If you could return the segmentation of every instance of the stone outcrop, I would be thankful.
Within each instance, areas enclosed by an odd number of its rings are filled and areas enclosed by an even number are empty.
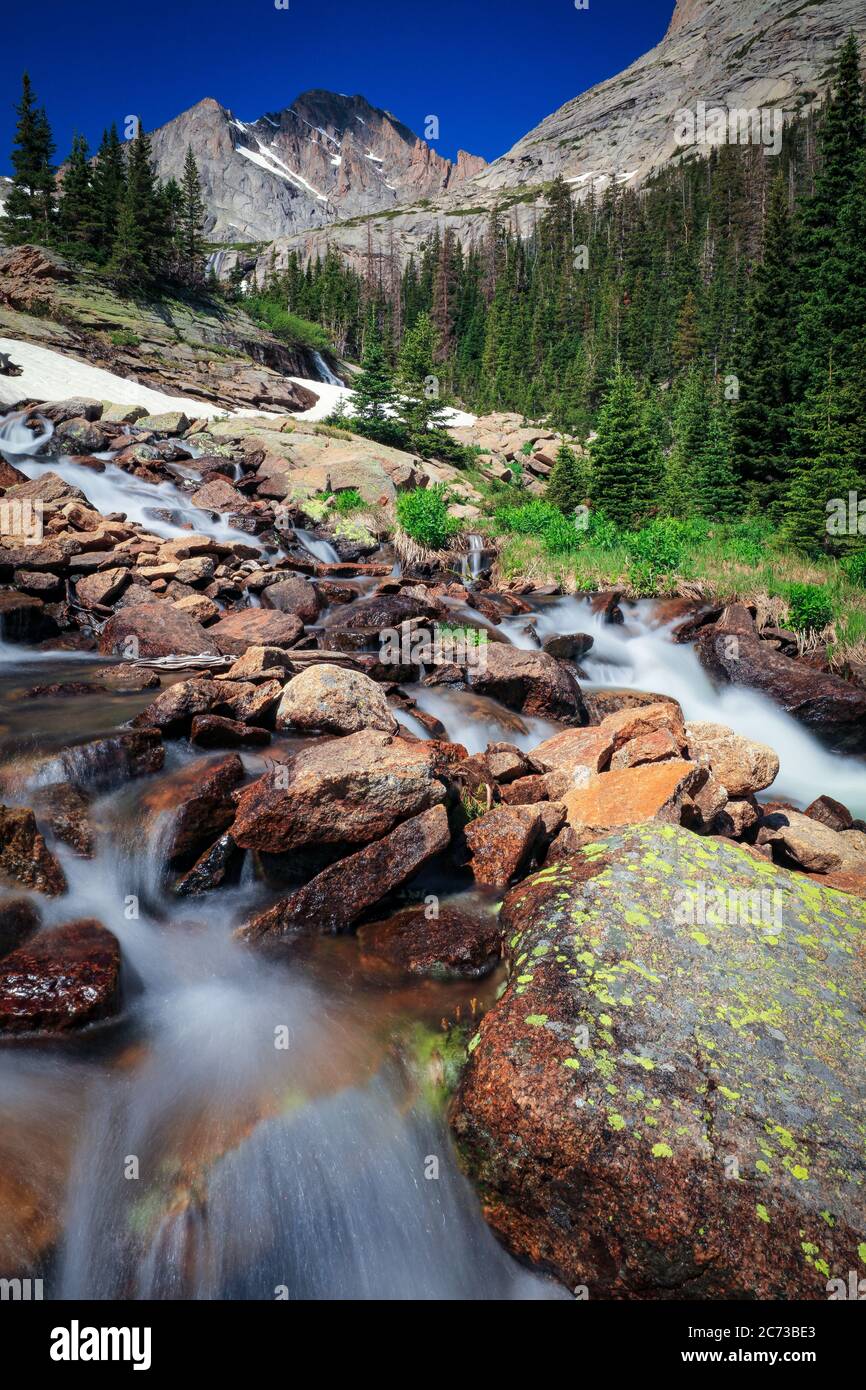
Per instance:
[[[0,961],[0,1034],[64,1033],[110,1017],[118,1012],[120,1001],[120,948],[115,936],[95,920],[80,920],[40,933]]]
[[[469,1060],[451,1115],[463,1164],[478,1185],[485,1215],[502,1241],[518,1256],[596,1298],[826,1299],[828,1277],[861,1267],[863,1223],[859,1088],[863,1034],[858,995],[863,987],[865,902],[754,859],[747,851],[670,826],[643,825],[610,834],[511,889],[500,914],[509,985],[469,1045]]]

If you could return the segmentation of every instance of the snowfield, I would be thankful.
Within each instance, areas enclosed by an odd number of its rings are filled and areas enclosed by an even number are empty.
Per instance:
[[[123,405],[138,405],[153,413],[181,410],[196,418],[274,416],[275,412],[247,408],[232,410],[190,397],[169,395],[50,349],[12,339],[0,338],[0,353],[7,354],[13,363],[24,368],[22,376],[11,377],[0,375],[0,409],[7,408],[26,398],[52,402],[81,396]],[[292,377],[288,379],[316,393],[318,397],[316,404],[306,411],[293,413],[298,420],[320,421],[329,415],[340,401],[351,397],[351,389],[317,380]],[[457,410],[447,410],[446,417],[448,425],[472,425],[477,417]]]

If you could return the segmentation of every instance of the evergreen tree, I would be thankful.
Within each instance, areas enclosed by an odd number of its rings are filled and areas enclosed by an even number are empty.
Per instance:
[[[13,173],[12,187],[6,201],[3,228],[4,238],[12,245],[30,241],[44,243],[50,239],[55,218],[55,171],[52,161],[54,146],[45,110],[37,108],[29,76],[25,71],[22,82],[22,98],[16,109],[18,119],[14,146],[11,158]]]
[[[772,187],[764,229],[763,259],[753,272],[747,313],[749,328],[736,374],[740,384],[740,402],[736,409],[732,444],[735,467],[743,483],[747,498],[753,507],[760,501],[775,507],[784,494],[790,466],[793,391],[789,367],[794,271],[786,189],[780,176]]]
[[[710,412],[703,442],[695,458],[697,504],[702,515],[711,520],[730,521],[741,519],[744,511],[743,490],[732,465],[730,433],[725,405],[716,405]]]
[[[405,335],[399,356],[398,383],[399,392],[398,407],[399,417],[420,448],[427,430],[442,428],[444,420],[444,405],[441,399],[439,379],[434,370],[434,359],[437,345],[435,329],[428,313],[425,311],[419,314],[414,324]]]
[[[699,356],[701,344],[700,339],[700,322],[697,302],[693,290],[689,287],[684,300],[677,321],[673,349],[673,357],[675,369],[680,370],[688,366]]]
[[[384,421],[391,413],[395,403],[395,391],[393,377],[380,336],[374,326],[366,334],[366,347],[360,372],[353,380],[353,414],[369,421]]]
[[[167,210],[156,184],[149,139],[142,128],[129,145],[125,188],[119,212],[117,229],[108,268],[109,273],[118,285],[127,292],[141,291],[151,285],[161,264],[168,233]]]
[[[610,381],[608,392],[600,409],[596,436],[591,445],[594,502],[613,520],[624,527],[638,523],[658,505],[662,470],[659,444],[650,427],[646,402],[642,398],[636,381],[631,373],[617,367]]]
[[[205,210],[197,165],[190,145],[187,151],[180,188],[181,197],[178,214],[176,236],[179,248],[183,278],[194,284],[199,284],[204,280],[205,254],[203,233],[205,218]]]
[[[120,207],[124,194],[126,178],[126,169],[122,146],[115,124],[108,131],[104,131],[92,173],[92,194],[95,229],[95,243],[100,254],[105,258],[111,253],[117,232]]]
[[[63,174],[59,206],[59,224],[63,240],[85,246],[92,246],[95,241],[96,231],[92,192],[92,184],[86,138],[76,134],[73,139],[72,150]]]
[[[828,529],[828,505],[835,499],[847,499],[850,490],[856,490],[858,461],[852,453],[850,435],[840,417],[831,364],[822,391],[814,395],[802,415],[800,460],[787,494],[782,532],[784,539],[809,554],[848,549],[857,539],[844,534],[835,537]]]
[[[588,481],[586,473],[573,449],[564,444],[559,449],[547,483],[546,500],[567,516],[572,516],[576,508],[586,500],[588,489]]]
[[[708,385],[704,372],[694,366],[681,381],[676,395],[673,413],[673,443],[667,463],[664,497],[666,509],[674,516],[685,517],[693,513],[698,505],[697,460],[705,446],[710,422],[710,409]]]

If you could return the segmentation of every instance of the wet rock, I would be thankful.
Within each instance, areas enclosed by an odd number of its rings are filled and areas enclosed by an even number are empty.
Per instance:
[[[690,721],[686,726],[689,756],[694,761],[710,767],[714,775],[727,789],[731,797],[747,796],[771,785],[779,772],[779,758],[773,749],[736,733],[724,725],[705,721]]]
[[[754,859],[746,850],[671,827],[644,824],[615,833],[522,883],[505,897],[500,920],[511,979],[503,996],[480,1024],[452,1111],[452,1125],[464,1166],[478,1185],[484,1215],[505,1245],[520,1258],[599,1298],[826,1299],[829,1275],[857,1268],[863,1231],[859,1075],[851,1063],[852,1038],[860,1038],[863,954],[858,955],[866,904]],[[715,885],[734,892],[738,903],[769,904],[767,913],[729,908],[717,919]]]
[[[556,634],[545,638],[541,645],[544,652],[558,659],[579,662],[594,644],[594,638],[588,634],[580,633],[573,634]]]
[[[33,803],[42,823],[47,827],[55,838],[68,845],[82,858],[91,858],[94,852],[94,831],[90,819],[88,801],[81,791],[68,783],[61,782],[37,788],[33,794]]]
[[[253,746],[264,746],[270,742],[270,734],[267,730],[249,725],[218,715],[205,714],[193,716],[189,740],[198,747],[207,748]]]
[[[114,691],[131,693],[135,693],[160,687],[160,677],[156,671],[124,663],[97,669],[93,674],[93,679],[102,686]]]
[[[251,646],[236,660],[223,677],[227,681],[256,681],[275,678],[272,673],[278,669],[286,680],[295,670],[288,655],[283,648],[270,646]]]
[[[134,721],[138,725],[159,729],[166,738],[182,737],[189,730],[192,720],[196,715],[227,712],[231,695],[237,687],[206,678],[179,681],[162,691],[156,698]]]
[[[197,762],[186,766],[150,786],[142,796],[142,806],[152,818],[164,816],[168,827],[165,843],[165,852],[171,864],[177,866],[190,862],[230,826],[234,818],[234,804],[232,793],[243,780],[244,774],[242,762],[235,752],[217,761]]]
[[[854,826],[854,820],[848,808],[830,796],[822,795],[814,800],[804,811],[804,815],[818,821],[832,829],[838,831],[851,830]]]
[[[709,772],[703,783],[697,785],[682,799],[680,823],[699,834],[710,833],[718,817],[724,813],[728,802],[728,793],[726,788],[713,773]]]
[[[541,769],[539,764],[534,758],[524,753],[514,745],[502,741],[488,744],[485,756],[490,772],[494,779],[501,784],[506,784],[520,778],[538,773]]]
[[[115,1015],[120,1007],[120,948],[116,937],[95,920],[86,919],[63,925],[41,933],[0,961],[0,1033],[22,1034],[38,1032],[61,1033],[80,1028]]]
[[[611,687],[597,689],[585,693],[585,702],[590,715],[590,724],[599,726],[607,716],[624,709],[634,709],[660,703],[669,703],[679,708],[678,702],[671,697],[656,693]]]
[[[685,798],[697,791],[708,778],[707,770],[685,760],[672,760],[605,773],[592,778],[587,784],[568,793],[564,799],[569,823],[577,828],[587,827],[602,830],[649,820],[659,820],[666,823],[679,824]]]
[[[81,454],[94,454],[104,451],[108,446],[108,437],[100,425],[83,418],[73,418],[58,425],[56,435],[65,453],[76,455]]]
[[[46,612],[43,601],[36,596],[12,591],[0,591],[0,639],[9,642],[21,642],[32,643],[41,641],[57,633],[57,626]]]
[[[16,887],[25,887],[50,896],[58,896],[66,892],[67,884],[62,868],[47,846],[38,828],[32,809],[24,807],[14,808],[0,805],[0,882]]]
[[[450,838],[447,813],[443,805],[435,805],[403,822],[383,838],[327,868],[304,887],[239,929],[238,936],[251,942],[277,938],[299,932],[337,932],[346,930],[368,909],[380,901],[386,894],[407,881],[421,867],[448,845]]]
[[[221,611],[216,603],[205,595],[195,593],[173,601],[173,607],[180,613],[189,617],[204,627],[213,623],[219,619]]]
[[[702,664],[712,678],[720,682],[750,687],[770,698],[834,749],[854,753],[866,753],[866,690],[830,674],[815,670],[774,650],[741,622],[738,627],[724,626],[731,609],[726,609],[717,625],[701,632],[695,648]]]
[[[459,667],[439,668],[426,683],[464,684],[469,688],[499,701],[508,708],[527,714],[575,725],[586,725],[589,719],[579,684],[568,666],[541,651],[530,651],[502,643],[488,641],[481,650],[477,663]]]
[[[28,897],[7,897],[0,899],[0,958],[22,945],[35,934],[40,924],[40,916],[36,907]]]
[[[782,811],[773,811],[763,817],[760,837],[761,843],[771,843],[774,847],[774,858],[778,849],[782,850],[784,858],[813,873],[826,873],[839,870],[849,872],[866,872],[866,834],[858,830],[837,831],[819,821],[791,809]]]
[[[428,596],[417,594],[412,595],[402,592],[394,595],[381,594],[360,600],[349,608],[337,611],[328,621],[328,629],[379,633],[384,629],[398,629],[403,622],[417,618],[435,618],[441,616],[442,611],[440,605]]]
[[[639,734],[620,747],[612,756],[610,764],[611,770],[640,766],[647,763],[658,762],[683,756],[678,739],[666,728],[659,728]]]
[[[520,778],[500,788],[501,800],[507,805],[529,805],[544,801],[551,801],[563,797],[571,786],[570,775],[561,769],[542,774]]]
[[[479,908],[474,911],[460,903],[440,905],[437,916],[428,917],[426,906],[415,906],[404,909],[383,920],[365,924],[358,931],[362,964],[368,969],[441,980],[482,978],[495,968],[500,956],[500,931],[496,914]]]
[[[92,790],[105,791],[133,778],[149,775],[160,770],[164,764],[165,750],[158,729],[146,727],[117,733],[76,745],[64,750],[55,761],[50,759],[45,771],[46,777],[55,765],[61,777],[79,790]]]
[[[237,798],[237,816],[232,832],[239,847],[279,853],[308,844],[359,844],[382,837],[400,821],[445,801],[450,766],[466,754],[460,745],[411,740],[371,729],[309,746],[243,790]]]
[[[75,587],[76,599],[87,607],[113,604],[130,582],[131,576],[127,568],[109,568],[99,570],[93,574],[85,575],[77,580]]]
[[[58,474],[51,471],[40,474],[37,478],[7,488],[4,496],[6,500],[25,499],[37,500],[47,504],[58,503],[74,500],[87,504],[87,498],[81,490],[68,482]]]
[[[317,664],[302,671],[293,677],[284,688],[276,714],[276,727],[281,730],[294,729],[342,734],[354,733],[362,729],[376,729],[395,734],[398,726],[380,686],[362,673],[329,664]]]
[[[264,608],[273,609],[296,616],[303,624],[316,623],[320,610],[319,598],[315,586],[302,578],[291,577],[267,586],[262,593],[262,604]]]
[[[740,839],[757,824],[760,818],[760,812],[757,804],[753,797],[729,799],[725,805],[716,815],[711,828],[713,833],[734,839]]]
[[[589,602],[591,612],[596,615],[601,615],[606,623],[618,625],[624,623],[624,616],[619,605],[622,595],[621,591],[603,591],[591,596]]]
[[[208,637],[215,642],[219,651],[226,655],[240,656],[251,646],[269,646],[288,647],[294,644],[303,633],[303,624],[296,616],[274,610],[258,609],[243,609],[225,616],[217,623],[208,629]]]
[[[172,604],[156,601],[122,608],[108,620],[100,635],[99,650],[106,654],[140,657],[159,657],[173,655],[218,655],[223,648],[217,646],[214,636],[216,627],[207,631],[191,618],[180,612]]]
[[[476,881],[489,887],[502,888],[527,869],[535,844],[544,832],[544,822],[537,805],[497,807],[469,823],[464,832],[466,843],[470,851],[470,869]]]
[[[609,766],[614,747],[613,736],[608,732],[595,726],[582,729],[569,729],[550,737],[534,748],[531,754],[534,761],[547,770],[561,770],[567,774],[578,786],[587,780],[586,773],[593,774],[606,770]]]
[[[278,679],[272,679],[259,684],[243,682],[231,683],[231,692],[226,699],[226,708],[230,717],[241,723],[258,726],[272,726],[276,708],[283,690],[283,672]],[[224,686],[228,689],[230,683],[226,682]]]
[[[178,881],[174,886],[173,892],[179,896],[196,896],[202,893],[216,889],[223,884],[239,863],[242,856],[229,832],[225,832],[216,842],[203,852],[195,863]]]
[[[12,580],[14,587],[21,593],[28,594],[49,602],[59,599],[64,594],[64,581],[57,575],[49,571],[34,571],[21,569],[14,572]]]
[[[612,740],[614,754],[631,741],[663,730],[672,738],[678,751],[684,754],[687,748],[685,726],[681,710],[678,704],[667,701],[661,701],[654,704],[622,709],[605,717],[600,727]]]

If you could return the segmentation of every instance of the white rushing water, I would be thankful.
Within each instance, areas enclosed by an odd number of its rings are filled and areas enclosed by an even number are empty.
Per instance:
[[[595,643],[580,663],[591,679],[582,683],[589,691],[595,686],[622,687],[668,695],[680,701],[686,720],[704,720],[724,724],[743,735],[772,747],[780,758],[780,773],[768,794],[805,806],[820,794],[828,794],[845,803],[855,815],[866,816],[866,766],[861,759],[828,751],[805,727],[763,695],[748,687],[725,685],[717,688],[703,669],[692,645],[674,643],[670,627],[652,624],[653,601],[622,605],[626,620],[623,625],[607,624],[600,615],[593,614],[587,600],[566,596],[547,605],[538,613],[535,628],[541,638],[553,633],[589,632]],[[536,644],[525,632],[526,618],[512,618],[502,625],[517,646],[531,647]]]
[[[295,537],[304,549],[315,559],[320,563],[327,564],[339,563],[339,556],[335,548],[330,543],[323,539],[314,537],[307,529],[295,527],[293,532]]]
[[[312,354],[313,359],[322,381],[330,385],[338,387],[344,387],[345,383],[343,379],[334,374],[321,354],[317,351],[313,351]]]

